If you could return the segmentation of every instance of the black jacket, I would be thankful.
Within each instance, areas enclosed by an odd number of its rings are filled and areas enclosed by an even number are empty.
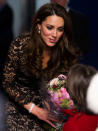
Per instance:
[[[10,5],[6,4],[4,5],[2,6],[4,7],[0,7],[0,77],[2,72],[2,71],[5,60],[8,50],[10,44],[13,39],[12,25],[13,21],[13,14],[12,9],[8,6]]]
[[[76,43],[77,47],[79,47],[81,52],[84,54],[88,52],[90,48],[89,32],[88,25],[89,27],[88,20],[87,16],[86,16],[81,13],[71,9],[70,8],[68,13],[71,19],[72,25],[73,34],[75,43]]]

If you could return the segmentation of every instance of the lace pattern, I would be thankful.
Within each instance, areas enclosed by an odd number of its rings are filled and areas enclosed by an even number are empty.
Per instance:
[[[27,84],[29,83],[29,79],[25,78],[19,71],[18,66],[20,65],[18,65],[21,60],[22,63],[22,59],[23,51],[25,46],[23,42],[30,38],[27,38],[17,37],[15,41],[11,43],[11,44],[8,55],[7,61],[5,65],[4,71],[3,86],[5,90],[9,97],[6,107],[7,119],[7,131],[42,131],[41,124],[42,121],[41,121],[34,116],[28,113],[23,107],[23,105],[32,101],[33,102],[39,106],[41,105],[42,101],[42,99],[37,89],[38,89],[38,85],[36,85],[36,81],[35,80],[30,83],[32,84]]]

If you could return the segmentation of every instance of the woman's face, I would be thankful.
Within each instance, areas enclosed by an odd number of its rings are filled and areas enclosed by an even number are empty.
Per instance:
[[[41,34],[40,34],[43,40],[46,44],[47,46],[52,47],[56,45],[56,44],[63,34],[64,30],[64,19],[61,17],[54,15],[50,16],[49,16],[40,24],[38,24],[38,28],[41,30]]]

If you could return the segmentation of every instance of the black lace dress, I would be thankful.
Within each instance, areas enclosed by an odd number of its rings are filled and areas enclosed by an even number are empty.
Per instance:
[[[39,120],[37,117],[32,114],[31,114],[22,106],[25,104],[30,103],[28,102],[33,102],[40,107],[42,107],[43,103],[43,98],[41,94],[40,95],[40,90],[41,84],[40,86],[41,80],[39,79],[40,80],[36,79],[32,78],[32,79],[27,77],[20,71],[19,64],[22,63],[23,63],[23,53],[25,45],[25,41],[30,38],[28,37],[17,37],[15,41],[12,42],[10,47],[7,60],[5,66],[4,71],[3,86],[5,91],[6,91],[8,98],[8,100],[6,106],[7,119],[6,122],[6,131],[44,131],[43,125],[44,121]],[[49,76],[49,70],[44,70],[42,74],[43,77],[44,75],[47,80],[48,80]],[[58,76],[59,73],[56,72]],[[51,77],[50,79],[52,79]],[[43,93],[42,91],[41,93]]]
[[[23,52],[25,45],[26,44],[24,44],[27,39],[29,39],[28,37],[26,38],[17,37],[15,41],[11,43],[11,44],[8,55],[7,61],[5,65],[4,71],[3,86],[5,91],[6,91],[8,98],[8,100],[6,106],[7,119],[6,123],[6,131],[42,131],[44,130],[42,126],[43,121],[40,120],[32,114],[30,114],[27,110],[23,108],[23,105],[28,103],[30,102],[34,102],[36,105],[41,106],[42,106],[42,99],[39,92],[39,86],[40,80],[32,79],[31,81],[30,79],[25,77],[24,74],[21,73],[19,69],[19,63],[23,61],[22,54],[23,56]]]

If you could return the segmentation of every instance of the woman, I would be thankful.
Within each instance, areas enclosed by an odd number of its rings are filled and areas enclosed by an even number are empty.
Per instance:
[[[47,82],[56,76],[61,73],[68,72],[69,68],[74,64],[77,62],[77,56],[75,51],[73,47],[72,38],[70,27],[70,21],[64,8],[57,4],[45,4],[37,12],[32,24],[31,31],[30,33],[23,35],[19,36],[15,41],[13,41],[10,47],[8,55],[8,58],[5,65],[4,72],[3,86],[5,90],[8,95],[7,114],[7,131],[16,130],[21,131],[19,130],[28,131],[26,130],[35,131],[33,130],[39,131],[44,130],[42,125],[44,124],[41,124],[45,122],[47,123],[54,127],[54,126],[51,121],[55,121],[55,118],[49,117],[52,115],[48,115],[49,113],[50,112],[43,107],[44,103],[44,98],[42,94],[44,92],[40,91],[43,89],[42,79]]]
[[[68,78],[67,82],[68,92],[70,95],[70,96],[74,102],[75,106],[75,109],[64,110],[65,114],[69,115],[67,122],[65,122],[63,129],[63,131],[93,131],[98,130],[98,73],[96,69],[90,66],[86,66],[81,64],[75,64],[70,70],[68,74]]]

